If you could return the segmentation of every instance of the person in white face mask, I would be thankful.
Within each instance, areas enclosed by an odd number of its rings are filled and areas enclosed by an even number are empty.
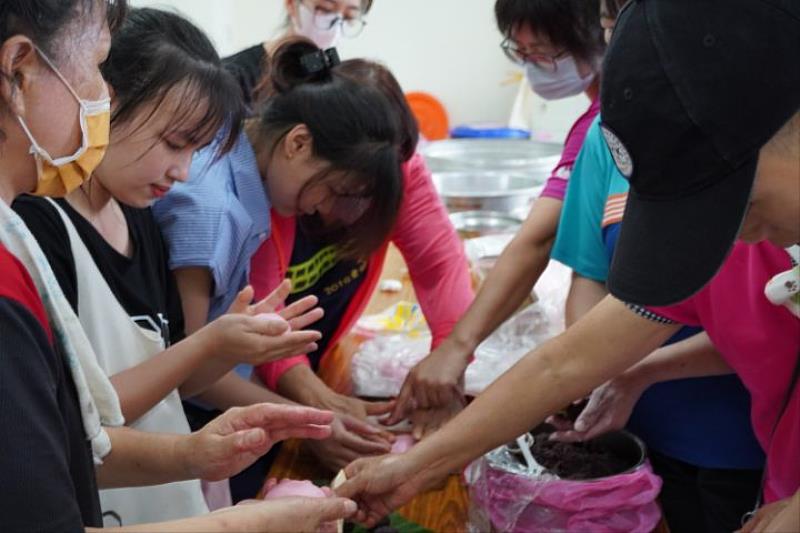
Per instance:
[[[342,40],[356,38],[362,33],[366,25],[365,17],[371,8],[374,0],[284,0],[286,12],[286,20],[279,33],[274,38],[250,47],[223,59],[224,66],[237,78],[245,101],[248,106],[252,104],[254,92],[261,78],[264,61],[274,48],[276,43],[284,38],[292,36],[301,36],[309,39],[323,50],[338,46]]]
[[[516,311],[547,265],[557,229],[569,176],[590,124],[599,111],[599,68],[605,45],[599,19],[599,0],[496,0],[495,13],[499,30],[505,37],[501,45],[504,52],[512,61],[523,66],[533,90],[545,99],[560,99],[584,93],[591,102],[589,108],[573,125],[566,139],[562,155],[519,233],[502,254],[473,303],[444,342],[409,373],[389,423],[400,420],[420,405],[442,413],[442,419],[457,410],[451,406],[461,404],[461,381],[472,352],[491,332]]]

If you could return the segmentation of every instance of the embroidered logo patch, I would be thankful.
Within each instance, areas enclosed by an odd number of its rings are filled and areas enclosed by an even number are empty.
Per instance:
[[[627,178],[631,178],[633,171],[633,162],[627,149],[617,136],[608,128],[604,124],[600,124],[601,130],[613,158],[618,169],[623,176]]]

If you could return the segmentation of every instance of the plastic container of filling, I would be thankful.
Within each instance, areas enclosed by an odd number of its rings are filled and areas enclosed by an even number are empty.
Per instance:
[[[562,531],[651,532],[660,521],[661,513],[656,500],[661,488],[661,479],[653,473],[646,456],[645,446],[636,436],[624,431],[616,431],[599,437],[571,449],[567,446],[546,447],[534,445],[531,449],[537,461],[545,467],[545,473],[532,474],[516,442],[496,449],[474,463],[467,469],[466,476],[470,486],[470,512],[469,531],[495,531],[527,533]],[[533,431],[534,439],[546,439],[547,433],[542,426]],[[582,479],[560,478],[556,471],[570,471]],[[592,478],[593,471],[604,473]],[[599,464],[586,464],[595,461]]]

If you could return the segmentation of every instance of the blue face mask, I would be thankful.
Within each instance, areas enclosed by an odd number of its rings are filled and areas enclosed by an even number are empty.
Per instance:
[[[552,70],[542,68],[530,62],[525,64],[526,76],[533,91],[546,100],[556,100],[579,94],[585,91],[595,78],[596,74],[594,70],[583,79],[578,72],[577,65],[573,57],[569,55],[556,60],[556,68]]]

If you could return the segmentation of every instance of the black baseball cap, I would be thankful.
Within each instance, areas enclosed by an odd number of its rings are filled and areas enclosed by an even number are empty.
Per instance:
[[[732,247],[746,213],[761,147],[800,109],[800,0],[631,0],[620,13],[606,57],[601,88],[601,128],[620,172],[631,182],[627,205],[608,280],[609,292],[625,302],[659,307],[682,301],[701,289],[718,271]]]

